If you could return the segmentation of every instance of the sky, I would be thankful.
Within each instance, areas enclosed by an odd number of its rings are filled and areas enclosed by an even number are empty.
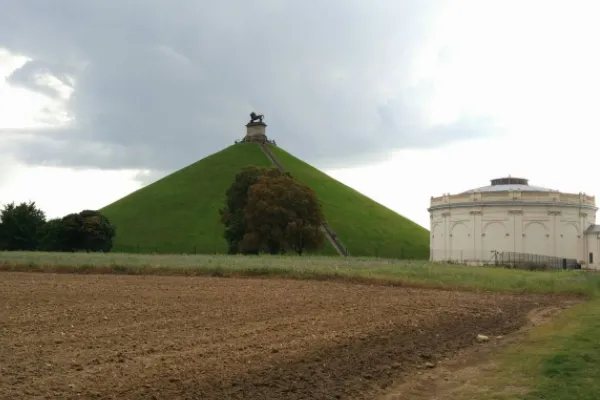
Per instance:
[[[218,2],[125,0],[0,0],[0,143],[0,204],[34,200],[51,218],[86,209],[98,209],[155,180],[230,145],[244,136],[249,112],[264,113],[268,136],[284,149],[402,215],[428,228],[430,197],[487,185],[491,179],[509,175],[528,178],[531,184],[569,192],[600,195],[597,161],[600,157],[600,54],[598,50],[600,4],[596,1],[388,0],[316,0],[312,1],[222,0]]]

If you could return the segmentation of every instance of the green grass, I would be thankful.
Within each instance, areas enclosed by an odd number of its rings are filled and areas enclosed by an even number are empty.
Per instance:
[[[5,252],[0,252],[0,268],[6,270],[22,270],[84,272],[111,272],[137,274],[248,276],[266,276],[305,279],[340,279],[421,287],[521,293],[560,293],[593,296],[600,291],[600,275],[578,271],[555,271],[537,272],[497,268],[473,267],[430,263],[425,261],[409,261],[351,257],[347,258],[315,256],[300,257],[288,256],[262,256],[258,257],[218,255],[146,255],[109,253],[105,254],[83,253]]]
[[[119,252],[144,253],[180,253],[221,254],[226,253],[226,242],[223,236],[223,227],[219,220],[218,209],[223,206],[226,190],[233,181],[235,174],[248,165],[270,167],[271,163],[256,143],[245,143],[231,146],[167,176],[105,207],[101,211],[118,227],[113,250]],[[294,176],[315,190],[324,207],[325,216],[352,255],[424,259],[429,257],[429,235],[427,230],[355,191],[280,149],[273,147],[273,152]],[[325,255],[337,254],[327,240],[325,246],[319,253]]]
[[[497,366],[478,378],[477,386],[485,388],[486,395],[478,394],[477,387],[473,392],[465,391],[458,399],[489,399],[506,400],[510,399],[531,400],[597,400],[600,396],[600,322],[600,298],[596,297],[592,301],[577,305],[565,311],[546,324],[536,327],[523,342],[510,346],[499,355]],[[505,388],[520,388],[519,394]]]
[[[600,398],[600,300],[596,300],[590,303],[571,310],[566,314],[562,316],[550,326],[539,330],[527,350],[528,357],[517,356],[513,360],[513,365],[519,365],[523,375],[529,377],[530,385],[534,389],[522,398],[528,400],[561,400],[565,399],[594,400]]]
[[[342,242],[352,255],[407,259],[429,259],[429,234],[428,230],[332,178],[324,173],[304,162],[294,157],[281,148],[270,146],[271,151],[275,156],[293,176],[313,189],[322,203],[325,215],[329,224],[338,234]]]
[[[101,211],[118,227],[113,251],[135,252],[186,253],[226,253],[226,242],[223,237],[223,227],[219,220],[218,209],[223,206],[226,191],[233,181],[236,173],[247,165],[270,166],[269,161],[256,144],[238,144],[225,149],[173,173],[105,207]]]

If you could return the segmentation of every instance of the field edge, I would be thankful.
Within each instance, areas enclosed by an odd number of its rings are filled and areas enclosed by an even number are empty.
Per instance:
[[[366,274],[361,270],[342,269],[332,268],[328,270],[315,268],[291,268],[283,266],[254,266],[239,268],[230,268],[219,265],[206,265],[191,267],[157,265],[131,265],[116,263],[108,265],[86,264],[73,265],[63,264],[51,264],[31,262],[23,263],[11,263],[0,260],[0,272],[45,273],[102,275],[111,274],[116,275],[181,276],[260,279],[277,279],[331,281],[356,284],[400,287],[420,289],[429,289],[449,291],[460,291],[478,293],[545,294],[559,296],[563,298],[571,298],[591,300],[594,296],[585,290],[579,291],[558,288],[554,291],[549,291],[542,288],[522,287],[489,287],[484,284],[474,285],[472,281],[465,284],[458,284],[454,282],[444,282],[441,278],[427,280],[427,277],[398,276],[388,275],[384,272],[372,271]]]

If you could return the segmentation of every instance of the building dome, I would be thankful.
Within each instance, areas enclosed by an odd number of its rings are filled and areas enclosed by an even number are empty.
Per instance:
[[[574,194],[532,185],[526,178],[508,177],[491,179],[491,184],[456,194],[448,194],[438,197],[432,197],[429,209],[431,225],[430,260],[435,261],[456,261],[466,263],[482,264],[498,262],[498,254],[513,260],[546,260],[550,263],[557,263],[559,259],[567,259],[597,265],[600,255],[600,226],[596,225],[596,210],[595,197],[582,193]]]
[[[550,192],[557,192],[557,190],[550,189],[542,187],[529,185],[528,180],[529,179],[512,177],[508,176],[509,177],[497,178],[491,180],[491,185],[472,189],[462,193],[485,192],[514,191]]]

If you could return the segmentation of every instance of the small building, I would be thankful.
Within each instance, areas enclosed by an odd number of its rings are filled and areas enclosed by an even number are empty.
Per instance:
[[[257,122],[251,122],[246,125],[247,129],[246,136],[242,140],[242,142],[253,142],[266,143],[268,140],[266,134],[266,126],[267,126],[264,122],[261,121]]]
[[[236,144],[241,143],[256,142],[254,143],[276,145],[275,140],[268,140],[266,133],[266,129],[267,125],[263,121],[264,115],[252,112],[250,115],[251,121],[246,124],[246,133],[245,137],[240,140],[235,141]]]
[[[510,258],[517,262],[536,261],[546,259],[567,259],[591,268],[600,268],[600,225],[596,225],[596,211],[595,197],[583,193],[573,194],[536,186],[529,185],[528,179],[509,177],[490,180],[492,184],[456,194],[445,194],[439,197],[432,197],[430,207],[430,261],[450,261],[475,264],[497,263],[499,255],[505,263]]]

